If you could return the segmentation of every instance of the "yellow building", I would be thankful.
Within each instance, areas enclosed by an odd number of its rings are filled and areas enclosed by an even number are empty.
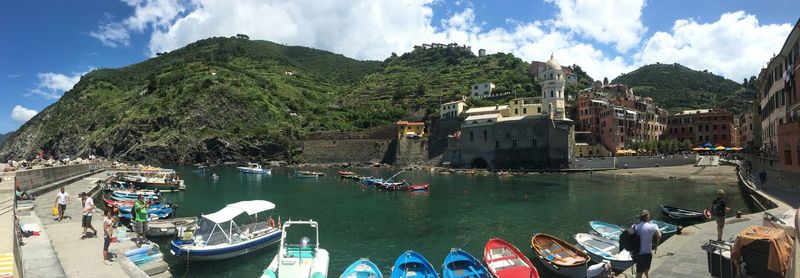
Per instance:
[[[398,121],[396,123],[398,130],[398,138],[412,138],[421,137],[425,135],[425,122],[418,122]]]
[[[525,98],[516,98],[511,100],[508,105],[511,116],[525,116],[542,115],[542,106],[540,97],[527,97]]]

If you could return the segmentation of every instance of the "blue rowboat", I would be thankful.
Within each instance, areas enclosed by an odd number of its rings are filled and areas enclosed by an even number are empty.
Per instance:
[[[437,278],[439,277],[434,268],[429,261],[420,254],[414,251],[409,250],[400,255],[395,262],[393,268],[391,275],[391,278],[423,277],[426,278]]]
[[[378,178],[366,178],[368,179],[364,179],[364,183],[371,186],[376,185],[379,183],[385,182],[383,181],[385,180]]]
[[[171,217],[174,211],[173,209],[169,207],[164,207],[166,208],[154,209],[148,209],[147,214],[149,219],[153,220],[160,219],[166,219]],[[132,219],[133,218],[132,214],[130,212],[126,213],[120,213],[120,218],[124,218],[128,220]]]
[[[675,225],[667,223],[663,221],[657,220],[651,220],[650,222],[658,226],[661,233],[661,240],[662,242],[669,238],[677,233],[678,227]]]
[[[492,277],[491,275],[484,265],[481,264],[479,260],[467,252],[457,248],[452,248],[445,258],[442,267],[442,274],[444,278],[461,278],[465,277],[484,278]]]
[[[345,271],[341,274],[340,278],[381,278],[383,277],[378,267],[367,258],[361,258],[347,267]]]
[[[620,226],[613,224],[601,221],[590,221],[589,224],[591,228],[594,232],[602,237],[618,241],[621,233],[623,232],[624,228]]]

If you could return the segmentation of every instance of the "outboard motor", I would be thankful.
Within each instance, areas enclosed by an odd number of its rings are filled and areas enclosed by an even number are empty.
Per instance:
[[[300,242],[301,248],[308,248],[308,244],[310,241],[311,240],[307,237],[303,237],[302,239],[301,237],[301,244]]]

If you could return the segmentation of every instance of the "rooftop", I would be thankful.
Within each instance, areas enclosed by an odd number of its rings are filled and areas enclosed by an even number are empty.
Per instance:
[[[481,107],[471,108],[466,111],[467,114],[481,113],[488,112],[497,111],[507,109],[510,107],[507,105],[497,105],[495,106]]]

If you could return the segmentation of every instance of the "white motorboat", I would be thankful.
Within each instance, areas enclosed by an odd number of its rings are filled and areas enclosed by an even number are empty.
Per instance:
[[[263,248],[276,243],[281,239],[282,232],[277,225],[270,226],[265,216],[259,222],[257,214],[271,210],[276,207],[273,203],[263,200],[254,200],[250,201],[243,201],[227,205],[221,210],[211,214],[201,216],[196,225],[194,233],[179,239],[173,240],[170,252],[174,255],[184,257],[188,260],[218,260],[230,258],[246,254]],[[244,224],[235,222],[234,218],[246,214],[251,219],[255,219],[252,223]],[[184,233],[178,232],[179,237]]]
[[[271,169],[267,168],[264,168],[260,165],[256,163],[248,163],[247,166],[241,166],[236,168],[241,172],[243,173],[254,174],[271,174]]]
[[[268,266],[262,273],[261,278],[322,278],[327,277],[327,273],[329,261],[329,254],[326,249],[319,248],[319,232],[318,223],[312,220],[304,221],[290,221],[284,223],[281,237],[280,250]],[[314,229],[316,235],[314,243],[307,237],[303,237],[299,240],[299,244],[292,244],[287,241],[287,229],[295,225],[297,230],[302,228],[296,226],[306,226]]]

